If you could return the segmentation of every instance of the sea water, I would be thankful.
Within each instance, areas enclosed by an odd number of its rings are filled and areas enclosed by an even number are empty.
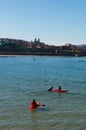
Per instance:
[[[0,57],[0,130],[43,130],[47,129],[52,130],[86,130],[86,57],[62,57],[32,56],[4,56]],[[47,106],[40,106],[37,110],[33,111],[29,111],[29,106],[30,102],[34,99],[42,104],[44,104]],[[70,90],[66,93],[55,93],[47,91],[52,85],[56,90],[58,87],[58,85],[61,85],[63,90],[64,89]]]

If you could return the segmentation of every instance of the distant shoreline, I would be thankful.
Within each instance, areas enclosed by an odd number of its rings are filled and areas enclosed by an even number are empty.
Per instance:
[[[72,56],[68,55],[70,56],[60,55],[31,55],[21,54],[17,55],[19,54],[0,54],[0,57],[9,57],[13,56],[11,57],[20,56],[38,56],[43,57],[41,56],[46,56],[55,57],[53,56],[57,57],[55,56],[60,57],[86,57],[86,56]]]
[[[34,56],[32,55],[37,56],[67,56],[71,57],[74,56],[72,57],[86,56],[86,45],[82,45],[80,46],[69,44],[71,43],[61,46],[47,45],[46,43],[42,42],[40,42],[40,39],[34,39],[34,41],[29,41],[31,42],[23,40],[12,39],[4,38],[0,38],[0,55],[3,56],[17,56],[21,55],[26,56],[26,55],[30,56],[28,55]]]
[[[0,56],[58,56],[71,57],[85,57],[86,55],[86,51],[84,54],[83,51],[79,53],[72,52],[70,51],[66,51],[65,53],[65,51],[57,53],[47,52],[6,52],[8,51],[4,52],[1,51],[0,54]]]

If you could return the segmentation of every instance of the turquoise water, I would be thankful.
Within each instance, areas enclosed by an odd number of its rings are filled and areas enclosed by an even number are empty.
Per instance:
[[[39,57],[33,56],[4,56],[0,57],[0,130],[43,130],[47,129],[52,130],[86,130],[86,57],[43,57],[37,56]],[[32,100],[32,99],[36,99],[38,101],[43,104],[47,104],[43,107],[39,107],[36,111],[32,112],[29,109],[29,105]],[[61,85],[63,89],[67,89],[70,91],[67,93],[56,93],[48,92],[47,90],[53,86],[56,90],[58,85]]]

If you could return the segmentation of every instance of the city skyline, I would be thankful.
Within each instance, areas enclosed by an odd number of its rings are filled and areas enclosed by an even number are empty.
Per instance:
[[[20,39],[30,41],[36,38],[40,38],[41,40],[47,44],[54,45],[60,45],[68,43],[75,44],[86,44],[86,31],[85,27],[86,23],[86,16],[85,18],[86,11],[85,4],[86,6],[86,1],[84,0],[14,0],[0,0],[0,38],[7,38]]]

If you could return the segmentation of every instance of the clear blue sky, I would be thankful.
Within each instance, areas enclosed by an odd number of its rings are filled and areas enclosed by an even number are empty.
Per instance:
[[[45,44],[49,44],[54,45],[52,44],[58,45],[62,45],[67,43],[76,44],[86,44],[86,0],[0,0],[0,38],[12,38],[21,39],[29,41],[33,40],[36,38],[40,38],[41,41],[47,43]]]

